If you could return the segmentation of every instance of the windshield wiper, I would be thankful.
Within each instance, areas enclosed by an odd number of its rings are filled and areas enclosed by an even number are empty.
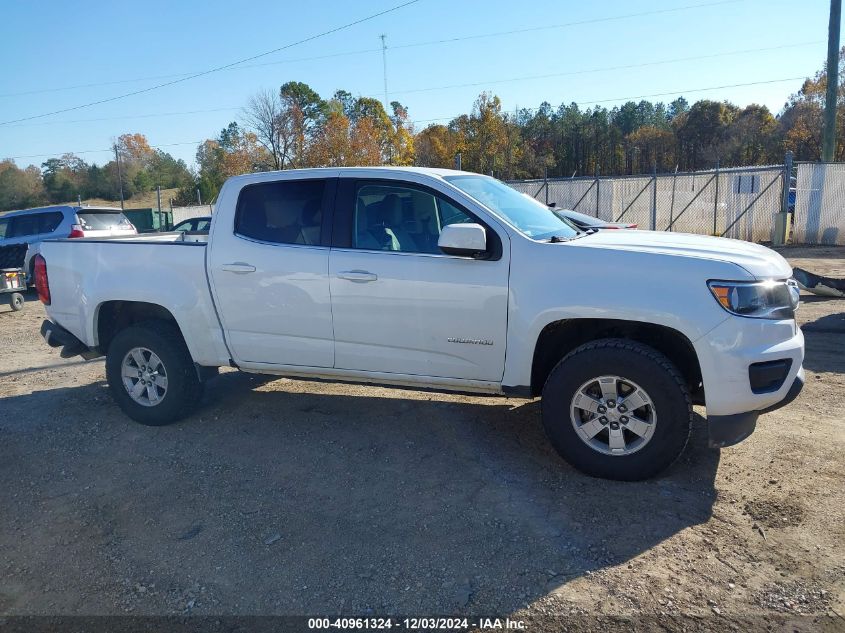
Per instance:
[[[599,229],[590,228],[577,232],[576,235],[569,237],[554,235],[549,238],[547,242],[554,243],[561,243],[571,241],[583,237],[587,235],[591,235],[599,231],[597,230]]]

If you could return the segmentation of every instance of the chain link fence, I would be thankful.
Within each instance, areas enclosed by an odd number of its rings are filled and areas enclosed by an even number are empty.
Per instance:
[[[727,169],[698,172],[600,178],[577,178],[519,181],[510,182],[510,186],[547,204],[555,203],[558,208],[575,210],[608,221],[622,221],[636,224],[644,229],[716,235],[757,242],[772,241],[775,224],[775,216],[782,208],[784,166]]]
[[[794,191],[794,212],[793,239],[796,243],[838,245],[845,245],[845,163],[797,163]]]

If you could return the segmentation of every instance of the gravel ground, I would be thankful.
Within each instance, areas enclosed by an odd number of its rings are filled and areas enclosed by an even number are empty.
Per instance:
[[[256,377],[228,370],[210,382],[201,410],[190,419],[166,428],[146,428],[124,417],[108,396],[102,361],[61,360],[37,335],[44,309],[32,296],[21,314],[0,307],[0,615],[487,614],[522,618],[528,630],[555,630],[566,615],[570,630],[685,629],[692,630],[845,630],[845,415],[845,301],[808,296],[799,313],[807,340],[807,387],[796,403],[763,417],[750,440],[722,451],[708,449],[700,415],[687,453],[663,477],[643,483],[616,483],[583,477],[558,458],[543,437],[537,401],[429,393],[399,389]],[[784,249],[792,263],[822,274],[845,276],[845,249]]]

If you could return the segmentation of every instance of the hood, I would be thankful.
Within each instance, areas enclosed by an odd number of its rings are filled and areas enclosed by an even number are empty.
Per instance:
[[[601,230],[594,234],[577,239],[572,244],[587,247],[610,248],[614,249],[713,260],[736,264],[758,279],[772,278],[782,279],[791,277],[792,269],[786,260],[778,253],[761,245],[733,239],[680,233],[655,231]]]

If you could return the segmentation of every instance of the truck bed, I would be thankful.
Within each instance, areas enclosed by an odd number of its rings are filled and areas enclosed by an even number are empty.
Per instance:
[[[206,241],[183,241],[180,233],[119,237],[52,240],[42,242],[40,252],[46,261],[52,302],[47,308],[48,315],[63,326],[88,346],[98,346],[98,314],[104,303],[115,301],[151,303],[166,308],[179,324],[193,358],[200,364],[215,365],[228,362],[228,356],[207,281],[205,259]]]

